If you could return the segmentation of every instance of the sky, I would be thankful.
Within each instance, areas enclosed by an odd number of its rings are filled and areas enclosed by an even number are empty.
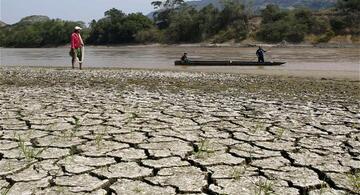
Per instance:
[[[145,15],[151,12],[154,8],[150,5],[153,0],[0,0],[0,5],[1,9],[0,16],[1,14],[0,20],[8,24],[12,24],[18,22],[21,18],[32,15],[44,15],[48,16],[53,19],[58,18],[66,20],[81,21],[88,23],[93,19],[98,19],[104,17],[104,12],[112,8],[116,8],[125,12],[125,13],[140,12],[144,13]]]

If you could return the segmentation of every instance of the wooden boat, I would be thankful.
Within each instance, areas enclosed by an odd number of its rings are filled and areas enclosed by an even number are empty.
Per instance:
[[[180,66],[279,66],[284,64],[287,62],[267,62],[261,63],[250,61],[191,61],[189,62],[175,61],[175,65]]]

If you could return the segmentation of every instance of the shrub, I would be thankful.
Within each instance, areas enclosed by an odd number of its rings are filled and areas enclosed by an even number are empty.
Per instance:
[[[136,33],[135,37],[135,41],[138,43],[156,43],[163,42],[163,33],[159,30],[155,28],[150,28],[152,29],[144,30],[140,31]]]

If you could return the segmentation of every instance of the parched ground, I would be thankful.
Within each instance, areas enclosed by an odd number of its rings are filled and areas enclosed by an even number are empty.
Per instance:
[[[236,195],[291,194],[360,194],[360,86],[358,81],[317,80],[313,79],[228,74],[130,70],[95,70],[76,71],[61,69],[17,68],[0,68],[0,194],[150,194],[232,194]]]

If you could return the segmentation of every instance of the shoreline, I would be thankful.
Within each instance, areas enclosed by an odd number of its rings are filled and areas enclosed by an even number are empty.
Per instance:
[[[315,98],[322,98],[329,94],[342,98],[347,97],[351,97],[356,99],[360,98],[360,80],[344,79],[331,79],[312,77],[300,77],[285,75],[266,75],[246,73],[231,73],[215,72],[193,71],[169,70],[141,69],[113,68],[92,68],[81,70],[73,70],[70,68],[63,68],[59,67],[55,68],[31,67],[24,68],[8,67],[0,67],[0,85],[21,86],[52,86],[74,84],[87,87],[93,87],[97,84],[102,87],[117,86],[126,87],[129,83],[133,84],[152,89],[165,88],[180,90],[185,89],[196,89],[215,91],[219,92],[228,90],[243,91],[269,96],[279,97],[285,94],[290,98],[296,97],[301,99],[303,95],[308,96],[307,91]]]
[[[179,43],[173,44],[151,43],[142,43],[136,44],[138,43],[128,44],[120,44],[98,45],[85,45],[88,47],[93,47],[97,48],[106,47],[104,48],[111,47],[175,47],[173,46],[181,47],[185,47],[216,48],[251,48],[261,46],[265,47],[282,48],[360,48],[360,44],[356,43],[321,43],[317,44],[307,43],[306,42],[293,44],[294,43],[266,43],[260,42],[238,43],[211,43],[203,42],[201,43]],[[41,47],[0,47],[0,48],[13,49],[25,49],[48,48],[67,48],[71,46],[67,44],[66,45],[52,46],[52,45]]]
[[[326,80],[344,80],[358,82],[360,81],[360,69],[358,72],[348,71],[333,71],[313,70],[309,71],[305,70],[290,70],[286,69],[282,70],[276,69],[263,69],[260,67],[257,69],[244,67],[243,69],[236,71],[236,72],[230,69],[223,69],[220,67],[213,67],[210,69],[205,69],[202,67],[192,67],[180,66],[173,68],[143,68],[121,67],[86,67],[85,65],[84,70],[127,70],[154,71],[158,71],[162,72],[166,71],[175,72],[203,73],[218,73],[239,75],[260,76],[287,77],[292,78],[303,79]],[[67,70],[71,70],[71,66],[54,66],[50,67],[44,66],[23,66],[19,65],[9,66],[4,66],[0,64],[0,68],[29,69],[48,69]]]

